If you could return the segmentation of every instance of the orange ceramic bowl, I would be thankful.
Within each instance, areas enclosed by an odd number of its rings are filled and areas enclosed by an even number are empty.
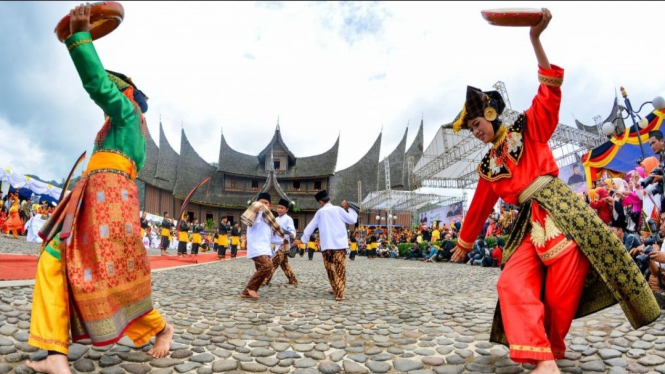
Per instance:
[[[542,10],[531,8],[504,8],[500,9],[482,10],[481,13],[482,17],[491,24],[499,26],[513,26],[522,27],[527,26],[529,27],[538,24],[542,18]]]
[[[117,28],[124,19],[124,8],[120,3],[111,1],[101,2],[91,4],[91,14],[90,21],[92,25],[90,32],[93,41],[108,34]],[[57,25],[54,31],[58,39],[63,43],[70,35],[70,18],[68,13]]]

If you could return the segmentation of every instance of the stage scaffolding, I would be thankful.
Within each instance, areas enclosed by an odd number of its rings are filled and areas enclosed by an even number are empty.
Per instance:
[[[427,187],[466,189],[473,189],[478,180],[476,169],[482,158],[491,146],[482,143],[465,130],[454,134],[450,123],[440,127],[433,140],[425,150],[423,156],[414,167],[412,178],[414,188]],[[607,141],[606,137],[574,128],[560,123],[549,141],[549,145],[559,166],[561,167],[580,160],[582,155],[599,145]]]
[[[464,203],[466,199],[466,195],[462,196],[446,196],[428,193],[420,193],[413,191],[389,190],[371,192],[362,202],[361,207],[361,212],[376,212],[387,211],[397,213],[410,213],[412,218],[412,223],[418,221],[420,213],[435,209],[441,207],[459,203]]]

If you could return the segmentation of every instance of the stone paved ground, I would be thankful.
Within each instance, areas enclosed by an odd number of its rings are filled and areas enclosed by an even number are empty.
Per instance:
[[[38,255],[40,244],[27,242],[25,236],[21,236],[17,239],[8,238],[4,234],[0,234],[0,253],[5,254],[15,254]],[[149,248],[147,253],[150,255],[160,255],[161,251],[159,249]],[[174,250],[169,250],[169,255],[175,256],[176,254]]]
[[[286,285],[286,279],[279,269],[271,286],[260,289],[261,301],[249,301],[238,297],[245,283],[253,271],[253,263],[245,259],[187,267],[153,273],[154,302],[159,311],[175,326],[176,334],[169,357],[155,360],[145,354],[150,346],[135,348],[126,339],[111,347],[93,347],[86,342],[71,346],[69,358],[74,372],[129,373],[191,373],[206,374],[218,372],[326,373],[407,372],[411,374],[476,372],[515,373],[527,371],[532,367],[518,365],[507,358],[507,348],[487,342],[496,300],[495,286],[499,270],[451,264],[434,264],[388,259],[367,260],[363,258],[348,263],[348,289],[345,302],[335,302],[327,292],[328,285],[320,255],[316,253],[314,261],[298,257],[291,260],[300,283],[298,287]],[[558,364],[564,372],[665,373],[665,325],[662,320],[634,332],[617,306],[575,322],[568,337],[568,353]],[[24,364],[26,359],[43,357],[45,353],[26,345],[29,328],[32,287],[0,288],[0,373],[32,373]]]

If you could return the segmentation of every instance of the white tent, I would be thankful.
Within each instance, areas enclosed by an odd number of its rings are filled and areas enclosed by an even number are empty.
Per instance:
[[[42,182],[30,177],[16,173],[9,169],[0,169],[0,180],[3,184],[3,191],[6,192],[10,186],[16,188],[29,188],[34,194],[41,195],[47,195],[55,199],[59,199],[62,192],[62,189],[47,183]]]

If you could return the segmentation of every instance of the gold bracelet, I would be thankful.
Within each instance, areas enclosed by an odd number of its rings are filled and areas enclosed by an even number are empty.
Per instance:
[[[72,44],[68,47],[68,51],[70,51],[75,48],[79,46],[87,43],[91,43],[93,41],[90,39],[83,39]]]

